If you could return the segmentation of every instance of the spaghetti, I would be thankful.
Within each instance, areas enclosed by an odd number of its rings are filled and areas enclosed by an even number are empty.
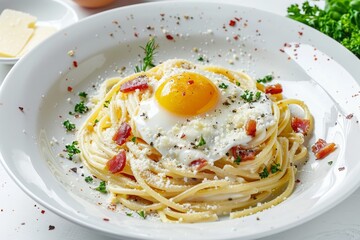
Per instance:
[[[291,195],[295,183],[296,163],[306,157],[308,151],[304,145],[304,135],[311,133],[313,126],[313,120],[308,108],[302,101],[294,99],[283,99],[281,93],[265,94],[267,88],[253,80],[245,74],[214,66],[199,66],[183,60],[169,60],[145,72],[136,73],[123,79],[113,78],[104,82],[99,93],[94,99],[96,106],[79,131],[77,136],[81,152],[80,156],[85,166],[98,178],[107,182],[107,189],[112,195],[112,203],[119,203],[131,210],[157,214],[163,222],[181,222],[188,223],[210,221],[216,221],[220,215],[229,215],[232,219],[252,214],[278,204]],[[139,107],[142,102],[151,98],[156,90],[151,83],[157,83],[168,77],[166,73],[167,69],[180,69],[182,73],[193,72],[197,69],[226,79],[244,93],[260,91],[262,93],[252,95],[253,99],[242,99],[242,103],[251,106],[256,99],[270,102],[272,123],[267,125],[263,132],[254,132],[248,121],[241,126],[242,132],[249,141],[226,149],[226,153],[213,161],[200,158],[187,161],[176,159],[156,148],[156,144],[146,141],[144,133],[139,131],[135,119],[139,114]],[[302,118],[292,116],[289,105],[296,105],[303,110]],[[192,147],[197,151],[201,150],[198,138],[198,144]],[[201,117],[209,117],[205,112]],[[224,84],[221,88],[228,87]],[[252,123],[257,124],[256,119]]]

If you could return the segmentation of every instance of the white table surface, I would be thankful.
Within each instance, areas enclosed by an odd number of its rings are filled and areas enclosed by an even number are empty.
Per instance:
[[[97,233],[74,224],[52,213],[34,201],[29,197],[17,186],[0,164],[0,238],[6,240],[23,240],[32,239],[41,240],[45,239],[62,240],[73,240],[78,239],[95,240],[99,239],[108,240],[112,238],[105,237]],[[280,240],[285,239],[300,240],[351,240],[360,239],[360,189],[359,189],[344,201],[332,209],[320,216],[306,223],[281,233],[264,238],[261,240],[268,240],[273,239]],[[286,8],[292,3],[302,3],[304,0],[241,0],[237,1],[226,0],[225,2],[232,2],[247,6],[254,7],[276,13],[282,15],[286,15]],[[111,8],[151,1],[132,0],[118,0],[106,8],[92,10],[81,8],[70,0],[62,0],[74,8],[80,18]],[[12,65],[0,65],[0,85],[6,76]],[[32,0],[23,0],[24,4],[30,4]],[[315,3],[323,6],[323,0],[320,0]],[[56,227],[52,230],[48,230],[50,225]]]

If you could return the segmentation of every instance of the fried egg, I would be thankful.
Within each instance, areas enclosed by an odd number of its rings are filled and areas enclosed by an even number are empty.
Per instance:
[[[160,152],[163,158],[173,159],[188,166],[194,160],[203,159],[211,164],[225,156],[232,147],[239,145],[246,146],[265,137],[267,128],[276,123],[272,111],[272,103],[264,93],[257,90],[255,82],[246,76],[235,72],[223,71],[217,67],[208,67],[197,65],[181,60],[169,60],[163,64],[162,72],[160,80],[150,79],[149,85],[153,90],[149,97],[141,101],[133,119],[138,132],[141,134],[141,138]],[[256,136],[251,136],[246,133],[245,124],[250,119],[256,120]],[[252,100],[248,101],[251,94]]]

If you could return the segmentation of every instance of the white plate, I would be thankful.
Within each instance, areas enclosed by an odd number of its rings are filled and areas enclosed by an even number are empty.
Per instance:
[[[265,236],[293,227],[311,219],[334,206],[352,193],[360,185],[360,162],[358,158],[358,144],[360,140],[359,116],[360,88],[355,79],[360,77],[359,60],[339,44],[316,31],[294,21],[266,12],[234,5],[198,2],[163,2],[120,8],[91,17],[60,31],[18,62],[4,81],[0,96],[0,114],[2,119],[0,126],[0,147],[2,163],[11,176],[24,191],[44,206],[65,218],[79,224],[112,236],[145,239],[246,239]],[[126,67],[126,74],[131,74],[143,51],[139,46],[144,46],[150,35],[155,35],[160,47],[156,58],[157,62],[172,58],[184,58],[196,62],[201,55],[212,64],[218,64],[234,69],[244,69],[256,79],[272,72],[277,77],[276,81],[283,84],[285,97],[295,97],[304,100],[309,106],[315,118],[315,132],[309,140],[309,146],[319,138],[338,143],[337,151],[324,160],[316,161],[311,153],[308,163],[297,173],[300,181],[291,197],[279,205],[255,215],[233,220],[224,219],[218,222],[193,224],[166,224],[156,221],[128,217],[122,212],[113,212],[98,204],[107,200],[90,188],[96,186],[85,183],[81,173],[88,174],[86,170],[78,168],[77,174],[68,169],[80,165],[59,157],[65,145],[74,139],[74,135],[65,133],[62,123],[68,117],[79,126],[84,118],[74,119],[68,113],[79,100],[77,93],[84,90],[88,92],[105,78],[118,75],[117,70]],[[233,27],[229,26],[229,21],[236,18],[242,19]],[[58,140],[58,144],[50,145],[53,136]],[[73,58],[67,54],[69,50],[75,50]],[[166,34],[173,36],[174,40],[167,40]],[[73,67],[73,61],[77,61],[78,67]],[[72,93],[67,90],[69,86],[73,88]],[[345,117],[354,114],[351,119]],[[332,166],[327,163],[333,161]]]
[[[0,6],[0,13],[5,9],[10,9],[25,12],[37,17],[37,22],[35,23],[39,26],[51,26],[59,30],[69,25],[78,21],[78,17],[75,11],[68,5],[60,0],[33,0],[29,1],[17,0],[2,0]],[[0,57],[0,63],[7,64],[15,64],[20,58],[10,58]]]

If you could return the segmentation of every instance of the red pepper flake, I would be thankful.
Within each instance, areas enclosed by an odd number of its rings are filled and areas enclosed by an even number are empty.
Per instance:
[[[339,167],[338,170],[341,171],[345,170],[345,167]]]
[[[104,221],[111,221],[107,218],[103,218]]]
[[[352,119],[353,117],[353,113],[349,114],[346,116],[346,119]]]
[[[68,86],[67,89],[68,92],[72,92],[73,88],[70,86]]]
[[[229,22],[229,26],[230,26],[234,27],[236,24],[237,23],[233,20],[230,20]]]
[[[303,34],[304,33],[300,31],[298,32],[299,36],[302,36]]]
[[[245,149],[240,145],[239,145],[231,148],[231,151],[234,158],[237,159],[239,156],[242,162],[243,161],[254,160],[256,156],[257,152],[255,150],[251,149]]]
[[[169,40],[173,40],[174,38],[172,35],[168,34],[166,34],[166,38]]]
[[[292,117],[291,122],[291,126],[293,130],[297,133],[301,133],[305,135],[307,135],[308,130],[309,132],[310,124],[310,120],[296,117]]]
[[[73,61],[73,65],[76,69],[78,66],[78,62],[77,61]]]
[[[282,90],[282,85],[278,83],[277,84],[271,85],[266,86],[265,91],[266,94],[277,94],[282,93],[283,89]]]
[[[18,107],[21,112],[24,112],[24,108],[20,106]]]
[[[41,214],[45,214],[45,210],[41,210]]]
[[[190,85],[194,84],[194,80],[189,80],[187,83]]]
[[[55,226],[51,225],[50,224],[48,230],[51,231],[49,230],[54,230],[55,228]]]

